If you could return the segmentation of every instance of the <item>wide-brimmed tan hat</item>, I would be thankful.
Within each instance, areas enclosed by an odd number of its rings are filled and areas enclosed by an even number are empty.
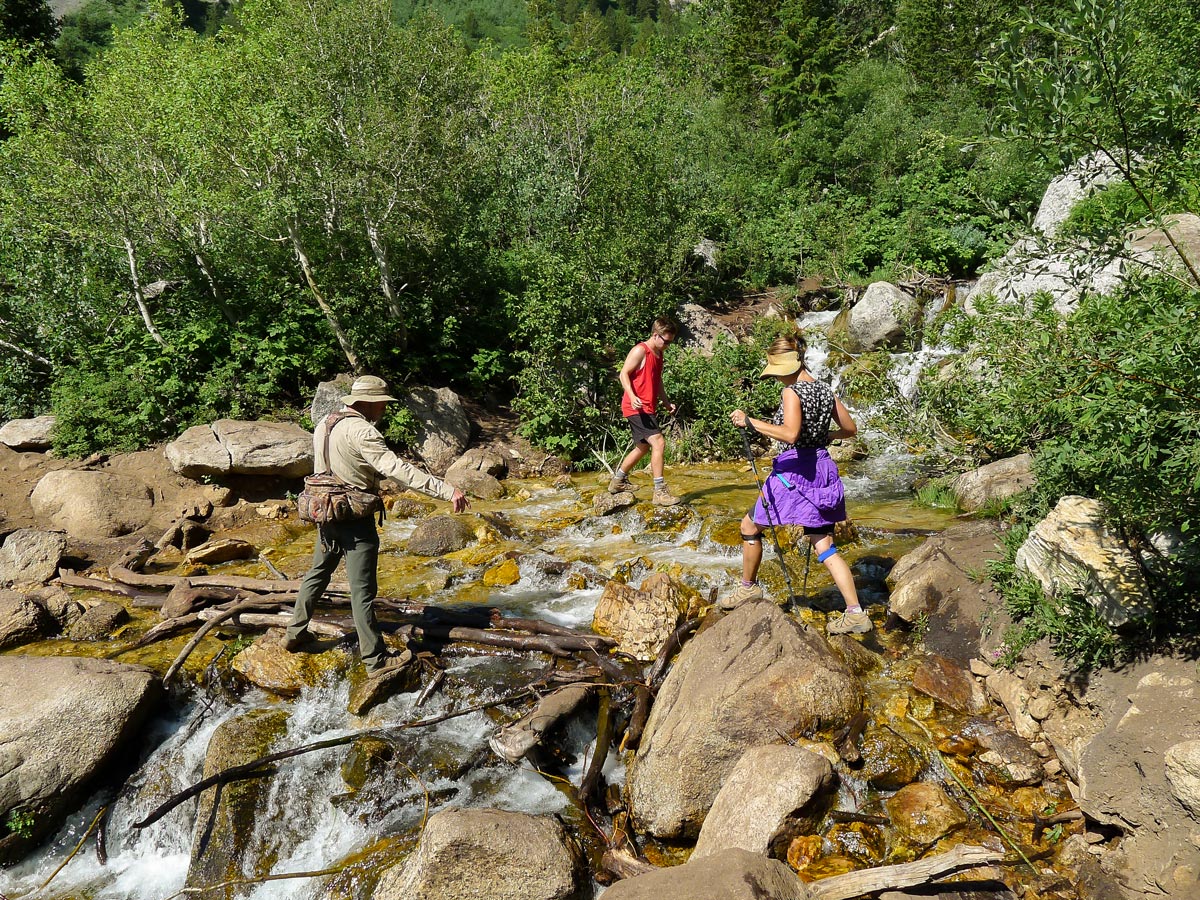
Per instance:
[[[357,402],[394,402],[398,399],[388,394],[388,386],[385,380],[379,377],[367,375],[356,378],[351,387],[351,393],[341,398],[342,403],[346,405],[352,405]]]
[[[759,377],[764,378],[774,376],[785,376],[793,374],[799,371],[804,366],[797,351],[789,351],[779,354],[768,354],[768,364],[762,371]]]

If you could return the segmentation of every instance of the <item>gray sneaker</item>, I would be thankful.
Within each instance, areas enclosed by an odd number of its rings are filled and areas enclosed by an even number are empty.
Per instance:
[[[756,584],[749,586],[741,585],[734,591],[719,600],[718,604],[722,609],[729,610],[735,609],[745,603],[761,599],[764,595],[761,586]]]
[[[854,613],[844,611],[830,619],[827,625],[827,633],[836,635],[841,634],[864,634],[870,632],[873,628],[873,624],[865,610]]]
[[[636,492],[637,488],[626,478],[622,478],[615,476],[610,481],[607,489],[610,494],[619,494],[623,492]]]

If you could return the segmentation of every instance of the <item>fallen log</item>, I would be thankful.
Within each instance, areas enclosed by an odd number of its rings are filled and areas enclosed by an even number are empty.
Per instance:
[[[244,594],[239,589],[228,587],[208,586],[198,587],[183,582],[172,587],[160,607],[160,613],[165,618],[172,618],[184,615],[209,605],[212,600],[221,603],[235,600]]]
[[[652,691],[656,691],[663,678],[671,659],[682,647],[688,638],[699,626],[702,621],[698,618],[693,618],[685,622],[674,630],[664,643],[646,677],[646,682]]]
[[[618,848],[610,848],[602,855],[601,866],[619,880],[635,877],[656,870],[656,866],[638,858],[628,851]]]
[[[627,727],[620,746],[621,753],[630,750],[637,750],[647,722],[652,702],[652,695],[650,689],[645,685],[635,685],[635,700],[629,723]]]
[[[812,900],[845,900],[890,889],[901,889],[927,883],[962,869],[994,864],[1004,859],[1002,852],[978,846],[961,845],[947,852],[909,863],[865,869],[823,879],[806,885]]]
[[[63,586],[95,591],[113,593],[128,597],[132,600],[135,607],[156,607],[162,604],[162,595],[140,590],[134,586],[115,583],[78,575],[68,569],[60,569],[55,581]]]
[[[869,721],[869,714],[864,710],[856,714],[849,723],[834,736],[833,741],[836,750],[843,761],[851,765],[856,765],[863,760],[857,742]]]
[[[301,579],[290,579],[286,580],[254,578],[246,576],[209,576],[149,575],[136,572],[115,563],[108,571],[114,581],[129,585],[168,590],[181,583],[196,587],[227,587],[250,592],[263,593],[294,592],[300,589]],[[347,582],[333,582],[326,588],[326,594],[348,595],[350,590]]]
[[[639,683],[635,687],[635,697],[633,710],[620,746],[622,752],[637,749],[649,715],[653,697],[665,676],[670,660],[702,622],[699,618],[693,618],[680,625],[667,639],[649,670],[644,684]]]
[[[571,651],[591,649],[591,645],[574,639],[544,635],[505,634],[484,629],[450,626],[428,625],[412,626],[412,635],[416,640],[449,641],[462,641],[510,649],[540,651],[562,658],[570,658]]]
[[[355,628],[348,618],[344,617],[336,619],[313,617],[306,628],[309,632],[320,637],[340,639],[353,632]],[[291,612],[267,613],[254,613],[250,612],[241,614],[238,618],[239,624],[247,627],[264,628],[278,627],[285,628],[290,624]],[[198,620],[206,620],[214,614],[214,607],[197,613]]]
[[[592,685],[576,684],[561,688],[541,698],[534,709],[517,720],[498,729],[489,740],[489,746],[495,754],[514,764],[518,762],[541,741],[542,735],[562,719],[573,713],[591,692]]]
[[[592,633],[586,633],[538,619],[534,619],[503,616],[500,610],[493,608],[490,612],[490,623],[492,628],[526,631],[531,633],[555,636],[579,638],[595,645],[615,646],[617,641],[609,637]]]

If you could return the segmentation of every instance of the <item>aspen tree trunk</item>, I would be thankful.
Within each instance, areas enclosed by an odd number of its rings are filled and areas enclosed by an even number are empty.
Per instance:
[[[147,331],[158,344],[166,350],[167,345],[163,337],[154,324],[141,286],[134,246],[132,240],[127,236],[123,239],[126,250],[134,298]]]
[[[407,330],[403,322],[403,315],[393,281],[387,251],[381,239],[377,227],[366,217],[364,221],[368,237],[380,274],[381,288],[387,302],[392,317],[397,323],[396,335],[400,350],[405,350],[407,343]]]
[[[314,278],[310,261],[304,249],[294,220],[288,220],[288,231],[293,247],[307,283],[318,305],[325,316],[353,372],[357,374],[362,374],[359,361],[349,336],[342,327],[332,308],[320,292]]]

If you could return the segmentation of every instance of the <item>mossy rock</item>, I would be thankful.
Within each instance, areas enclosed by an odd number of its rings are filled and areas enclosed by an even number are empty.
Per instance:
[[[359,791],[370,781],[389,769],[395,754],[395,747],[389,742],[377,737],[364,737],[354,741],[340,767],[340,771],[343,781],[351,791]]]
[[[485,585],[492,586],[510,586],[519,582],[521,577],[519,566],[515,559],[507,558],[487,570],[484,574],[482,580]]]
[[[269,777],[242,780],[208,789],[200,795],[195,822],[189,868],[185,884],[190,888],[200,888],[246,877],[247,873],[268,875],[272,861],[266,854],[259,858],[252,843],[271,784]],[[228,768],[250,762],[270,753],[273,743],[285,733],[289,714],[281,709],[257,709],[226,721],[217,728],[210,739],[204,767],[204,777],[210,777]],[[236,889],[232,886],[208,892],[208,896],[217,896],[232,900]]]

